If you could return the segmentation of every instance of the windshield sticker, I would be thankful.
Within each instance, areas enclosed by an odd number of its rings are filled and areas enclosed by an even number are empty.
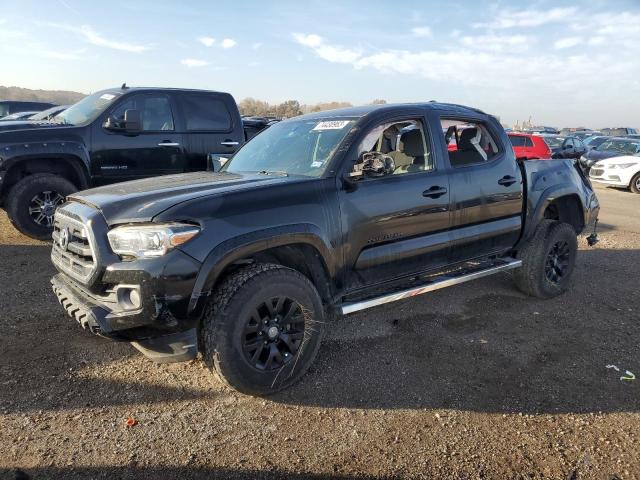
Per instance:
[[[342,129],[351,122],[348,120],[346,121],[323,121],[318,123],[311,131],[331,130]]]
[[[106,93],[102,95],[101,96],[100,98],[108,101],[113,100],[111,99],[115,98],[115,95]]]
[[[322,167],[322,166],[324,162],[320,161],[313,161],[311,165],[312,168],[317,168]]]

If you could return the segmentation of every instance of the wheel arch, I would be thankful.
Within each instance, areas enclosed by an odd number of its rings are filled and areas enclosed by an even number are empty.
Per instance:
[[[68,149],[55,148],[55,143],[49,151],[46,143],[38,148],[24,145],[19,151],[12,151],[15,155],[5,160],[5,173],[1,193],[5,195],[13,185],[26,176],[38,173],[50,173],[64,177],[71,182],[81,191],[91,186],[88,156],[83,146],[77,144],[76,148]]]
[[[278,227],[232,238],[216,246],[205,259],[198,275],[189,304],[189,314],[200,315],[207,298],[227,275],[238,267],[250,263],[276,263],[297,270],[308,278],[318,290],[323,301],[331,302],[335,295],[335,286],[336,270],[332,254],[327,242],[323,238],[317,226],[308,224]]]
[[[529,215],[526,224],[523,240],[527,240],[534,234],[535,230],[542,220],[548,219],[557,220],[572,225],[577,235],[585,229],[585,206],[583,201],[579,194],[574,189],[567,186],[560,186],[557,188],[549,189],[543,192],[539,197],[535,208],[533,214]]]

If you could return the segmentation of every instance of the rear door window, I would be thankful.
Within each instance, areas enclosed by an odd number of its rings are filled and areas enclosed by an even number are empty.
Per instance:
[[[182,104],[182,108],[185,120],[185,126],[187,131],[229,131],[232,126],[232,121],[231,116],[224,102],[220,99],[212,95],[193,93],[188,93],[181,96]]]
[[[484,163],[492,161],[499,152],[498,145],[483,122],[477,122],[453,119],[441,119],[441,126],[444,133],[445,143],[448,145],[453,137],[456,141],[456,149],[448,149],[448,154],[451,166],[455,168],[464,167],[468,165]]]

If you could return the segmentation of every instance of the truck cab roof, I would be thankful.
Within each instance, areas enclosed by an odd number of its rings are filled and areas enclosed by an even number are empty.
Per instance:
[[[457,104],[445,103],[430,101],[431,102],[408,103],[382,104],[374,104],[343,108],[326,111],[315,112],[293,118],[298,119],[317,119],[322,118],[363,117],[373,113],[405,113],[407,108],[418,108],[428,110],[436,110],[452,112],[458,114],[486,114],[482,110]]]

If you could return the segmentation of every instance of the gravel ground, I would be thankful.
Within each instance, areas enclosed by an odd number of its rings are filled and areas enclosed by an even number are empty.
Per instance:
[[[508,274],[491,277],[335,321],[312,369],[294,388],[267,399],[243,396],[222,386],[199,361],[184,364],[154,365],[127,344],[118,344],[87,334],[62,312],[47,284],[52,272],[48,245],[27,240],[13,230],[3,213],[0,219],[0,479],[125,478],[130,479],[257,478],[490,478],[613,479],[640,478],[640,352],[636,344],[640,334],[640,296],[638,285],[640,258],[640,195],[598,187],[601,204],[601,243],[590,249],[583,240],[572,287],[569,293],[548,302],[527,298],[514,289]],[[625,382],[608,364],[637,373],[639,380]],[[137,423],[126,427],[129,416]]]

